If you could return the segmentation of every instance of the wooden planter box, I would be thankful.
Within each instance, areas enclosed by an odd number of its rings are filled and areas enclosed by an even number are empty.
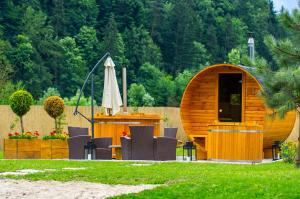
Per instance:
[[[58,140],[42,140],[41,145],[41,159],[65,159],[69,158],[68,144],[67,140],[62,140],[56,139]]]
[[[68,158],[68,145],[67,140],[50,140],[30,139],[4,139],[4,158],[7,159],[61,159]]]
[[[4,139],[4,158],[7,159],[40,159],[41,157],[41,152],[40,154],[41,149],[40,148],[41,144],[41,140],[37,139]]]

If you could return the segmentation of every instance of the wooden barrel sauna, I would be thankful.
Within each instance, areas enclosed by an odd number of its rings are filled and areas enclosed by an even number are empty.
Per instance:
[[[263,99],[258,95],[260,90],[263,89],[263,80],[256,76],[253,68],[228,64],[219,64],[207,67],[202,70],[191,79],[184,92],[181,103],[180,111],[182,124],[185,132],[189,137],[197,146],[197,159],[248,160],[255,160],[264,158],[270,158],[270,151],[274,141],[283,141],[289,136],[293,128],[296,117],[295,111],[289,112],[283,120],[277,118],[272,120],[267,114],[269,111],[264,104]],[[239,146],[248,152],[243,155],[239,154]],[[263,139],[262,143],[251,141],[253,138],[258,140]],[[261,150],[261,155],[256,153]]]

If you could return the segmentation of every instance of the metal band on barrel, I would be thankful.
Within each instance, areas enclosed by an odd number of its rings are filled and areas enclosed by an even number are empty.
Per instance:
[[[263,131],[259,130],[225,130],[215,129],[211,129],[213,130],[209,130],[209,132],[218,133],[263,133]]]
[[[95,122],[95,124],[123,124],[136,125],[143,124],[140,122]],[[147,125],[157,125],[161,123],[153,123],[151,124],[144,124]]]
[[[95,124],[129,124],[138,125],[142,123],[140,122],[95,122]]]

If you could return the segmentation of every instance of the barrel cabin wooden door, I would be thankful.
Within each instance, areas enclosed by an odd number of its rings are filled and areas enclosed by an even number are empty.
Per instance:
[[[219,81],[218,96],[218,118],[220,122],[242,122],[242,74],[240,73],[225,73],[223,74],[219,74]]]

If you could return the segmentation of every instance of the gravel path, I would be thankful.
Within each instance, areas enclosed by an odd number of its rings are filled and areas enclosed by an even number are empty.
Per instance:
[[[158,186],[156,185],[110,185],[93,183],[85,182],[74,182],[76,181],[69,182],[47,181],[34,181],[22,180],[0,179],[0,198],[3,199],[45,199],[49,198],[54,199],[88,199],[94,198],[100,199],[105,198],[110,196],[114,196],[123,194],[134,193],[140,192],[146,189],[152,189]]]

